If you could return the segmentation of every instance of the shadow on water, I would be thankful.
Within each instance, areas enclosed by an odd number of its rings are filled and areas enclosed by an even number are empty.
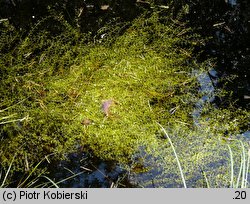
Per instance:
[[[57,183],[59,187],[66,188],[112,188],[116,188],[133,187],[129,182],[127,172],[121,167],[113,162],[106,162],[101,160],[83,152],[79,151],[74,153],[68,154],[65,159],[59,162],[53,163],[48,167],[50,172],[49,177]]]

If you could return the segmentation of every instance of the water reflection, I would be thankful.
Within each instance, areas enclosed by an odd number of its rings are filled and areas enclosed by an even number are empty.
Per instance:
[[[225,2],[233,6],[237,5],[237,0],[225,0]]]
[[[217,74],[216,70],[212,69],[207,73],[205,72],[199,72],[198,70],[194,70],[193,73],[197,78],[198,81],[200,85],[199,91],[201,95],[202,93],[202,98],[196,103],[195,108],[192,114],[194,121],[195,125],[199,125],[199,118],[202,111],[206,103],[211,103],[214,101],[215,97],[215,92],[214,94],[215,89],[214,86],[216,86],[217,82]]]

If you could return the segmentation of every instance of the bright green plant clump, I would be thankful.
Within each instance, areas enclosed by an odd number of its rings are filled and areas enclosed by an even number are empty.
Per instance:
[[[183,125],[191,131],[195,132],[192,113],[195,104],[199,97],[197,80],[192,73],[192,69],[207,70],[206,63],[197,65],[192,51],[194,47],[202,42],[198,36],[191,34],[191,30],[172,21],[156,12],[147,16],[142,16],[134,20],[129,28],[120,36],[114,39],[107,35],[108,37],[92,43],[87,35],[79,33],[60,18],[52,18],[58,27],[52,34],[42,26],[47,23],[46,19],[40,23],[23,39],[10,29],[10,25],[5,25],[5,32],[1,32],[1,36],[5,37],[11,43],[15,40],[15,48],[8,47],[4,41],[0,42],[0,49],[5,50],[7,54],[1,54],[0,64],[1,68],[0,125],[0,161],[2,166],[8,167],[14,154],[18,158],[12,165],[14,171],[24,171],[28,163],[31,168],[48,154],[60,155],[75,150],[80,147],[105,160],[112,160],[127,164],[133,162],[134,155],[142,147],[152,154],[152,148],[163,142],[157,133],[160,129],[157,122],[172,130],[182,128]],[[175,134],[184,144],[188,143],[184,134]],[[214,114],[207,113],[202,114],[207,118],[212,118]],[[238,128],[228,128],[234,132]],[[227,124],[227,117],[223,120]],[[211,132],[216,131],[212,127]],[[187,149],[188,145],[182,147]],[[212,136],[208,140],[213,140]],[[211,119],[211,123],[215,122]]]

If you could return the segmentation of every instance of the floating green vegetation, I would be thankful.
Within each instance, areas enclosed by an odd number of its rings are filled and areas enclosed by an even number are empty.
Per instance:
[[[249,161],[250,155],[248,143],[243,142],[245,139],[239,136],[231,138],[223,138],[212,132],[211,129],[203,127],[195,129],[193,131],[184,125],[179,125],[175,128],[169,129],[165,129],[158,133],[162,138],[158,143],[151,146],[151,153],[143,147],[140,150],[135,156],[135,160],[140,162],[146,171],[139,171],[141,172],[132,171],[130,178],[132,184],[142,187],[177,187],[200,188],[212,188],[221,187],[225,188],[234,187],[244,188],[249,186]],[[136,168],[139,164],[136,163],[132,164],[132,169]]]
[[[163,159],[168,148],[159,144],[168,142],[160,136],[158,123],[175,133],[173,141],[180,144],[180,163],[186,159],[182,154],[190,152],[193,156],[189,157],[183,168],[184,172],[197,170],[193,165],[197,159],[206,158],[213,158],[214,151],[200,151],[207,143],[213,147],[226,130],[235,135],[250,115],[247,111],[242,110],[235,114],[234,110],[217,110],[210,106],[205,107],[200,119],[202,127],[206,134],[194,126],[192,113],[196,103],[200,96],[198,91],[199,85],[196,78],[192,73],[193,69],[205,70],[210,69],[206,63],[197,64],[193,52],[194,46],[201,45],[203,41],[188,28],[176,20],[172,20],[158,12],[154,12],[143,15],[134,20],[129,28],[121,35],[113,39],[110,35],[91,42],[91,38],[86,34],[81,33],[59,17],[49,17],[40,22],[24,37],[6,22],[2,26],[1,36],[0,47],[1,84],[0,93],[0,135],[1,139],[0,150],[0,163],[3,168],[7,168],[11,165],[11,171],[28,171],[49,154],[57,155],[59,159],[64,153],[75,151],[80,147],[85,151],[89,151],[103,160],[111,160],[128,165],[134,169],[135,155],[144,147],[147,154],[160,155],[164,149]],[[49,22],[55,22],[57,30],[52,33],[44,26]],[[226,165],[217,171],[218,176],[225,174]],[[173,157],[169,156],[171,165],[175,162]],[[176,166],[172,165],[168,169],[173,171]],[[17,160],[12,161],[13,154]],[[218,158],[223,155],[218,152]],[[200,144],[194,146],[195,141]]]

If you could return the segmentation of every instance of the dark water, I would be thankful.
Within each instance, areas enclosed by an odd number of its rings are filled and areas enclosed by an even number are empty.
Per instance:
[[[130,21],[131,20],[140,14],[142,10],[137,6],[135,0],[108,0],[104,1],[84,0],[0,0],[0,19],[8,18],[12,24],[21,29],[29,29],[33,25],[45,17],[51,15],[57,15],[62,14],[69,23],[79,27],[83,33],[84,32],[93,33],[94,36],[97,31],[107,23],[114,23]],[[114,21],[114,19],[119,19],[119,21]]]
[[[208,57],[216,57],[216,64],[213,68],[218,72],[219,79],[216,88],[224,88],[233,92],[233,100],[237,100],[236,105],[249,109],[250,101],[248,97],[250,94],[250,23],[250,1],[246,0],[233,0],[229,1],[221,0],[216,1],[196,1],[190,4],[190,10],[188,16],[191,26],[203,36],[212,36],[212,39],[206,44],[205,51],[201,57],[202,60]],[[220,100],[221,105],[228,105],[226,100]],[[231,77],[232,78],[225,83],[223,79],[227,77]],[[235,79],[231,76],[236,75]]]
[[[133,187],[128,180],[128,175],[126,171],[120,166],[112,162],[108,162],[100,161],[100,159],[95,158],[90,155],[80,151],[78,152],[67,155],[66,156],[65,160],[49,165],[50,174],[49,177],[53,179],[57,183],[59,187],[70,188],[81,188],[85,187],[92,188],[105,188],[118,187],[116,188],[123,187]]]
[[[224,88],[233,91],[233,100],[238,100],[237,105],[247,109],[249,108],[250,100],[247,96],[250,96],[250,27],[250,0],[194,0],[180,1],[175,2],[177,8],[188,2],[189,7],[188,12],[185,18],[189,21],[189,25],[204,37],[213,36],[206,45],[200,58],[201,61],[208,58],[212,57],[216,58],[216,65],[211,65],[211,71],[200,76],[199,81],[201,86],[201,90],[204,94],[203,98],[197,102],[197,106],[193,113],[194,118],[198,119],[200,109],[205,102],[211,102],[215,100],[214,95],[216,89]],[[8,18],[13,25],[20,29],[26,29],[30,27],[39,20],[49,14],[48,8],[61,10],[66,19],[71,23],[80,27],[83,32],[95,32],[106,23],[119,16],[120,21],[129,21],[137,16],[145,9],[149,9],[147,5],[140,5],[133,0],[121,1],[90,1],[74,0],[70,1],[64,0],[59,1],[53,0],[12,0],[0,0],[0,19]],[[128,172],[118,165],[108,162],[101,161],[86,154],[81,152],[66,155],[67,160],[52,164],[49,168],[51,171],[50,178],[58,182],[60,187],[135,187],[130,183]],[[227,106],[227,100],[220,99],[216,103],[222,106]],[[247,124],[246,130],[243,134],[246,138],[250,137],[249,128],[249,124]],[[224,78],[232,76],[233,74],[238,76],[232,79],[225,84]],[[109,5],[108,9],[103,9],[102,4]],[[163,4],[167,1],[157,1]],[[196,49],[200,52],[199,48]]]

